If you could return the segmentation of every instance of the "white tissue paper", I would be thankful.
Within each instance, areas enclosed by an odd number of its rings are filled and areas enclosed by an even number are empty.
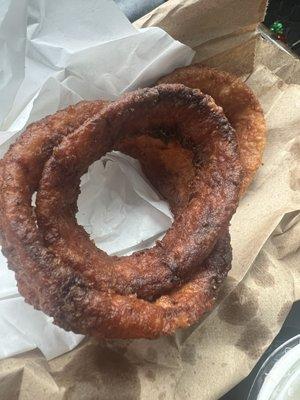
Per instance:
[[[153,83],[156,79],[177,67],[189,64],[193,57],[193,51],[172,38],[160,28],[135,29],[112,0],[51,0],[2,0],[0,10],[0,157],[4,154],[9,146],[29,123],[83,99],[115,99],[123,92]],[[82,192],[78,201],[79,207],[78,220],[90,234],[97,246],[111,254],[123,255],[149,246],[168,229],[172,221],[172,216],[166,203],[158,195],[144,176],[137,161],[118,152],[112,152],[92,165],[82,180]],[[63,330],[53,324],[51,318],[27,304],[18,293],[13,272],[7,269],[6,259],[0,255],[0,359],[38,347],[49,360],[75,347],[84,337]]]

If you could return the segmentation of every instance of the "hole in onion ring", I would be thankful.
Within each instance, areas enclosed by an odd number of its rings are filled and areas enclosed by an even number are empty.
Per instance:
[[[78,212],[76,216],[78,223],[82,225],[97,246],[111,255],[129,255],[136,251],[154,246],[156,240],[161,239],[172,224],[173,218],[167,201],[158,194],[142,171],[139,161],[118,151],[112,151],[91,165],[87,173],[81,179],[81,193],[78,199]]]

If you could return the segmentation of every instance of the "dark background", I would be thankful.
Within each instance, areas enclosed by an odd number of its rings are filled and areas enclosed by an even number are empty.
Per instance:
[[[152,10],[160,5],[166,1],[164,0],[114,0],[125,14],[130,21],[132,22],[138,19]]]
[[[266,17],[264,23],[269,29],[275,21],[279,21],[283,23],[284,30],[283,33],[283,40],[292,51],[299,55],[300,55],[300,0],[269,0],[269,2]],[[144,15],[161,4],[165,2],[165,0],[115,0],[115,1],[126,15],[132,22]],[[277,38],[275,34],[273,38]]]
[[[277,336],[258,362],[252,371],[250,375],[234,388],[219,400],[246,400],[256,375],[258,371],[268,356],[278,347],[289,339],[299,334],[300,334],[300,300],[294,304],[292,309],[289,314],[282,328]],[[256,400],[254,398],[250,400]]]
[[[300,55],[300,0],[270,0],[269,3],[264,23],[269,29],[275,21],[279,21],[283,23],[284,29],[284,39],[289,48],[298,55]]]
[[[276,20],[282,22],[284,27],[283,34],[284,43],[296,54],[300,55],[300,0],[270,0],[264,23],[269,29]],[[295,303],[284,324],[280,332],[258,362],[249,376],[219,400],[247,400],[248,395],[255,377],[259,369],[265,360],[276,348],[289,339],[300,333],[300,302]],[[114,0],[126,15],[132,22],[144,15],[166,1],[162,0]],[[276,35],[272,36],[276,39]]]

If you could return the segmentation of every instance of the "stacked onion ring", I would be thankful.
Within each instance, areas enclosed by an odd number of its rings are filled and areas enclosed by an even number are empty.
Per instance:
[[[15,271],[20,292],[30,304],[52,316],[57,324],[68,330],[101,338],[151,338],[174,333],[176,329],[188,326],[196,322],[202,314],[212,307],[217,290],[231,266],[231,250],[228,229],[230,218],[235,211],[243,182],[239,148],[235,133],[221,109],[209,95],[179,84],[161,84],[152,88],[141,89],[127,94],[111,104],[100,101],[79,103],[29,126],[7,153],[1,163],[0,221],[2,250],[8,259],[9,267]],[[139,159],[146,174],[152,183],[169,202],[174,216],[174,223],[163,238],[152,248],[124,257],[109,256],[95,246],[83,228],[78,225],[75,217],[81,177],[92,163],[111,150],[120,150]],[[36,209],[32,207],[32,195],[37,191]]]

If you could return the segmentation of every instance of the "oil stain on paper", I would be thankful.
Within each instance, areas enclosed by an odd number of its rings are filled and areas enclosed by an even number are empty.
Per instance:
[[[272,338],[272,333],[268,327],[261,322],[258,318],[255,318],[249,322],[246,326],[244,331],[239,339],[236,343],[236,347],[238,348],[248,355],[251,359],[256,359],[260,356],[264,349],[265,345],[267,345]]]
[[[139,400],[141,391],[140,382],[138,375],[137,368],[131,363],[121,354],[100,345],[90,344],[85,346],[66,364],[62,370],[53,374],[54,379],[61,388],[65,388],[65,393],[64,400],[77,400],[83,398],[86,400],[107,399],[114,400]]]
[[[246,286],[241,282],[237,287],[220,305],[218,312],[220,319],[232,325],[243,325],[256,316],[259,307],[255,292]]]

